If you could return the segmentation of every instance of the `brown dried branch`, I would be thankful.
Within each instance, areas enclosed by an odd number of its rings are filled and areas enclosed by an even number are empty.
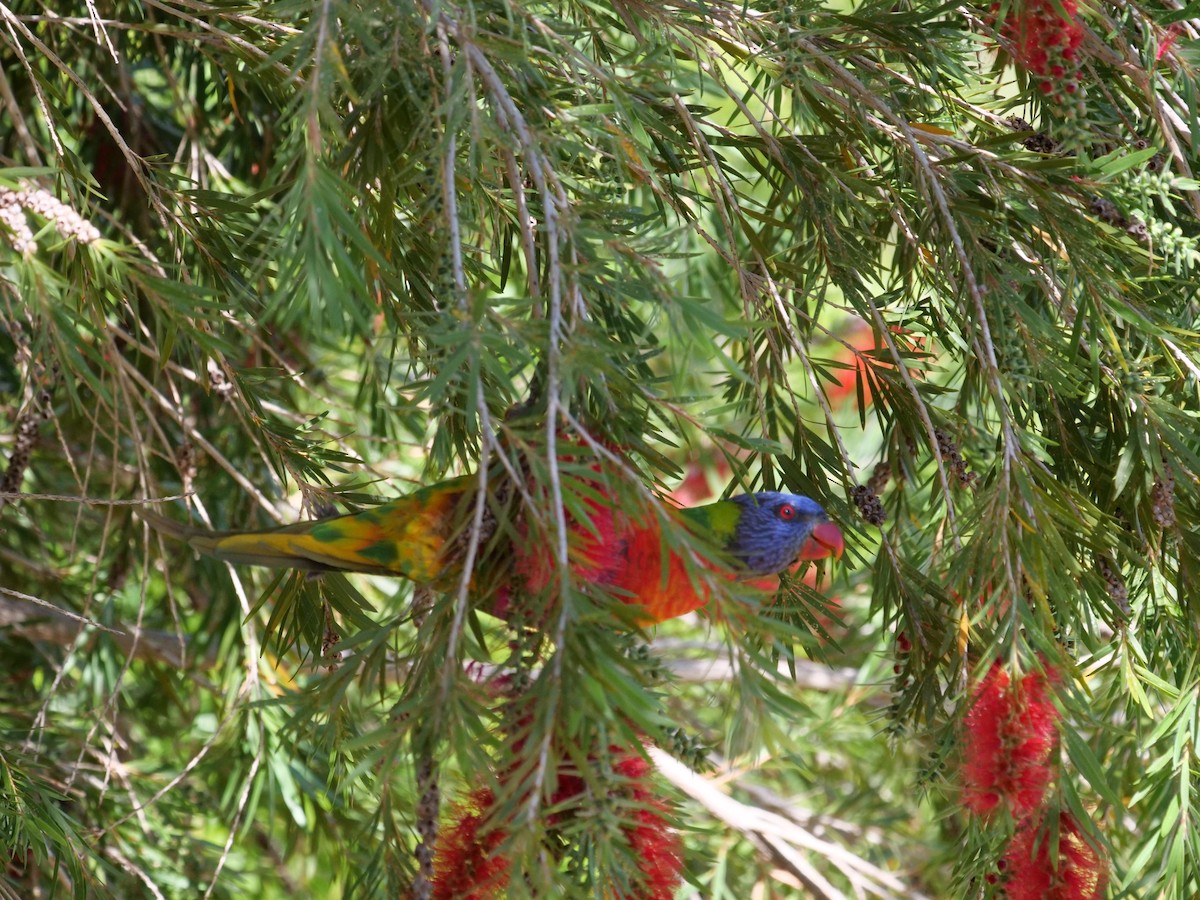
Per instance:
[[[810,858],[816,856],[835,867],[852,885],[856,896],[870,895],[883,898],[925,900],[925,895],[914,890],[897,877],[854,854],[839,844],[819,838],[791,817],[747,804],[731,796],[710,776],[697,774],[663,751],[651,747],[648,752],[658,771],[681,791],[703,806],[715,817],[743,835],[762,851],[774,865],[798,879],[812,896],[826,900],[843,900],[847,895],[832,884],[814,865]]]

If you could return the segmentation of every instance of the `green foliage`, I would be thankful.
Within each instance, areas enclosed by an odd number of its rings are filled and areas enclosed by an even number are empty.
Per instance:
[[[990,881],[1014,823],[974,818],[959,803],[961,720],[990,661],[1057,668],[1062,741],[1049,803],[1071,810],[1111,858],[1113,896],[1195,897],[1200,891],[1200,834],[1196,822],[1200,438],[1196,18],[1146,1],[1086,9],[1081,102],[1045,95],[996,47],[1000,29],[985,10],[928,2],[564,3],[93,3],[68,14],[24,0],[0,9],[0,444],[9,462],[0,487],[0,810],[6,896],[399,896],[413,884],[429,765],[447,807],[466,789],[492,787],[518,884],[535,896],[595,895],[639,879],[620,821],[636,813],[612,769],[614,748],[652,744],[705,773],[673,780],[690,879],[705,897],[834,895],[868,889],[885,896],[998,896]],[[785,487],[821,501],[847,532],[848,554],[816,592],[796,577],[768,609],[693,567],[719,594],[712,613],[640,632],[628,607],[565,568],[566,517],[586,521],[593,460],[617,458],[619,474],[602,485],[615,507],[660,516],[654,497],[698,469],[736,490]],[[481,466],[491,486],[520,474],[516,494],[492,510],[501,537],[548,546],[557,575],[533,603],[546,614],[504,624],[468,585],[437,594],[378,577],[277,578],[200,559],[154,535],[135,515],[143,503],[220,529],[259,527],[366,505]],[[588,791],[556,801],[557,779],[578,770]],[[730,790],[737,809],[699,802],[702,784]],[[482,569],[502,564],[463,527]],[[581,445],[585,460],[558,460],[554,442]],[[672,547],[705,549],[681,530]]]

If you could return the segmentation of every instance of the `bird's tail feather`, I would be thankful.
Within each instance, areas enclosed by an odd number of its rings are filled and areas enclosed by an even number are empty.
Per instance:
[[[245,533],[229,532],[216,532],[189,526],[142,508],[138,515],[158,532],[185,543],[201,553],[230,563],[254,565],[272,568],[287,568],[316,572],[336,571],[337,567],[312,559],[295,551],[291,546],[292,535],[303,532],[316,523],[304,522],[271,531]]]

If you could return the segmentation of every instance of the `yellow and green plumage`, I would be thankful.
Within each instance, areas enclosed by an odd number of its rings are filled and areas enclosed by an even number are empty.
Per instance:
[[[188,527],[156,514],[144,512],[140,515],[157,530],[183,541],[199,552],[232,563],[317,572],[345,571],[405,577],[419,584],[438,586],[451,582],[456,576],[452,562],[443,558],[464,518],[462,512],[474,490],[475,476],[464,476],[419,489],[410,495],[361,511],[257,532],[216,532]]]

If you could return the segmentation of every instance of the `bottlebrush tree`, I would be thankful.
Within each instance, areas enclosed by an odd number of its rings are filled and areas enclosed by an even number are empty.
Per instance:
[[[1197,19],[1192,4],[1019,0],[953,6],[924,0],[825,0],[677,3],[487,0],[291,3],[103,0],[71,5],[14,0],[0,10],[0,567],[0,784],[4,896],[217,897],[1198,897],[1197,816],[1200,340]],[[209,528],[247,530],[368,507],[461,474],[482,498],[439,533],[459,567],[420,588],[386,576],[266,572],[203,558],[152,530],[140,510]],[[843,558],[804,562],[775,588],[724,577],[729,562],[673,508],[760,489],[788,489],[822,504],[847,537]],[[625,601],[658,571],[711,598],[704,609],[651,626]],[[661,547],[629,572],[629,522],[659,529]]]

